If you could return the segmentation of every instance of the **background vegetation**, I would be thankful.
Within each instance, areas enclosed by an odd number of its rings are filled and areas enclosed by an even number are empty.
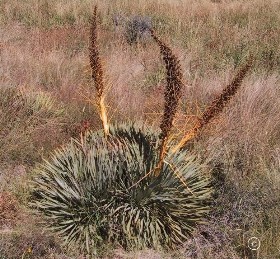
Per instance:
[[[275,0],[254,0],[250,1],[232,0],[190,0],[186,1],[172,0],[151,1],[105,0],[99,3],[101,31],[99,37],[101,55],[105,61],[107,84],[111,87],[107,96],[108,108],[111,122],[127,120],[143,120],[158,128],[163,107],[164,70],[159,61],[158,48],[141,27],[133,26],[135,19],[154,26],[160,36],[172,46],[183,65],[184,76],[186,80],[179,112],[175,121],[176,134],[182,135],[193,125],[195,116],[201,114],[207,104],[209,104],[234,75],[234,69],[242,63],[250,50],[257,57],[251,73],[245,80],[239,93],[230,104],[224,113],[204,129],[195,146],[196,154],[205,160],[215,179],[216,191],[212,214],[206,225],[198,229],[192,238],[175,252],[149,251],[139,251],[125,252],[119,249],[104,248],[104,257],[115,258],[168,258],[172,257],[185,258],[280,258],[280,236],[280,97],[279,73],[280,69],[280,2]],[[88,48],[89,19],[92,13],[93,2],[89,0],[20,0],[0,0],[0,206],[0,258],[84,258],[75,251],[65,251],[60,245],[59,239],[43,230],[40,217],[31,214],[27,207],[29,191],[28,183],[35,165],[52,150],[88,128],[99,129],[101,124],[97,111],[92,102],[95,95],[91,87]],[[248,249],[247,242],[252,235],[261,240],[261,246],[256,255]]]

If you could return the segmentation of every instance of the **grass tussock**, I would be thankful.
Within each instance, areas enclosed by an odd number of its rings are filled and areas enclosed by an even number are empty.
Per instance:
[[[38,158],[40,148],[47,148],[53,145],[52,140],[39,136],[43,131],[47,134],[56,130],[62,118],[63,110],[53,101],[49,95],[42,92],[29,92],[12,88],[13,87],[7,88],[4,87],[0,89],[1,94],[0,113],[1,122],[0,131],[0,139],[1,146],[6,148],[0,151],[0,160],[4,162],[7,161],[17,163],[27,163],[32,164],[36,156]]]

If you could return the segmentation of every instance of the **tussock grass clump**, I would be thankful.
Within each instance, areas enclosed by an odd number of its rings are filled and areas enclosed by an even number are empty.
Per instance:
[[[91,253],[95,252],[102,244],[110,242],[121,244],[124,248],[167,247],[173,247],[184,242],[198,224],[202,222],[209,209],[208,205],[211,195],[210,179],[203,173],[202,166],[197,159],[186,151],[167,155],[166,160],[158,177],[147,173],[155,168],[158,162],[159,133],[142,126],[128,124],[119,126],[110,127],[110,134],[106,140],[102,132],[89,132],[80,141],[74,140],[62,149],[56,151],[49,162],[45,162],[37,171],[34,188],[34,206],[45,215],[48,220],[48,226],[52,228],[62,236],[67,246],[76,245],[84,252]]]
[[[42,92],[35,92],[31,93],[11,87],[6,87],[0,88],[0,147],[1,145],[0,154],[0,161],[4,162],[7,161],[15,161],[19,163],[23,161],[30,162],[29,160],[37,159],[38,154],[36,149],[40,147],[41,143],[35,140],[35,135],[37,135],[43,131],[47,132],[47,131],[55,128],[60,121],[63,111],[51,97],[51,96]],[[40,137],[40,142],[44,139],[41,135]],[[49,143],[49,140],[45,140]]]

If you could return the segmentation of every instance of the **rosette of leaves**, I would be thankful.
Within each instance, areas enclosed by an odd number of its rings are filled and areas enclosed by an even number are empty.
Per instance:
[[[68,247],[74,246],[80,248],[82,252],[90,254],[98,253],[98,247],[107,243],[119,244],[126,248],[164,247],[169,248],[182,243],[187,239],[196,225],[202,223],[209,209],[208,204],[212,191],[209,178],[202,169],[202,165],[186,149],[166,155],[160,174],[156,177],[153,172],[158,162],[160,140],[159,136],[160,132],[149,129],[142,125],[130,123],[117,126],[111,126],[109,135],[105,138],[103,131],[88,132],[79,140],[73,140],[63,148],[56,151],[50,160],[45,162],[37,168],[37,176],[34,181],[33,204],[45,216],[47,225],[60,234]]]

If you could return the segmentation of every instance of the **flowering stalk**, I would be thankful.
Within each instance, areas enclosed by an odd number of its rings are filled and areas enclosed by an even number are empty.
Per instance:
[[[198,135],[200,130],[210,122],[212,118],[216,116],[221,113],[224,108],[230,100],[237,92],[240,87],[243,80],[250,69],[253,63],[253,58],[249,56],[249,58],[245,65],[241,68],[228,86],[226,86],[222,92],[212,103],[204,112],[197,122],[195,126],[189,131],[187,133],[179,143],[172,150],[173,153],[180,149],[190,140],[194,138]]]
[[[166,71],[166,80],[167,82],[165,90],[165,97],[164,112],[162,120],[160,125],[161,133],[160,138],[161,136],[162,142],[160,147],[159,156],[159,161],[155,171],[155,175],[158,176],[162,168],[163,163],[167,147],[167,143],[174,120],[174,119],[178,106],[179,99],[181,98],[183,85],[182,80],[183,76],[180,64],[177,57],[173,53],[171,49],[162,41],[158,38],[153,30],[151,30],[151,34],[153,38],[160,48],[161,54],[165,63]]]
[[[107,113],[105,103],[104,91],[105,87],[104,80],[104,75],[101,60],[99,54],[97,42],[97,6],[95,6],[93,16],[91,22],[90,45],[89,49],[90,55],[90,64],[92,71],[92,77],[95,84],[96,92],[97,90],[98,103],[100,115],[102,122],[104,131],[106,137],[109,133],[109,127]]]

